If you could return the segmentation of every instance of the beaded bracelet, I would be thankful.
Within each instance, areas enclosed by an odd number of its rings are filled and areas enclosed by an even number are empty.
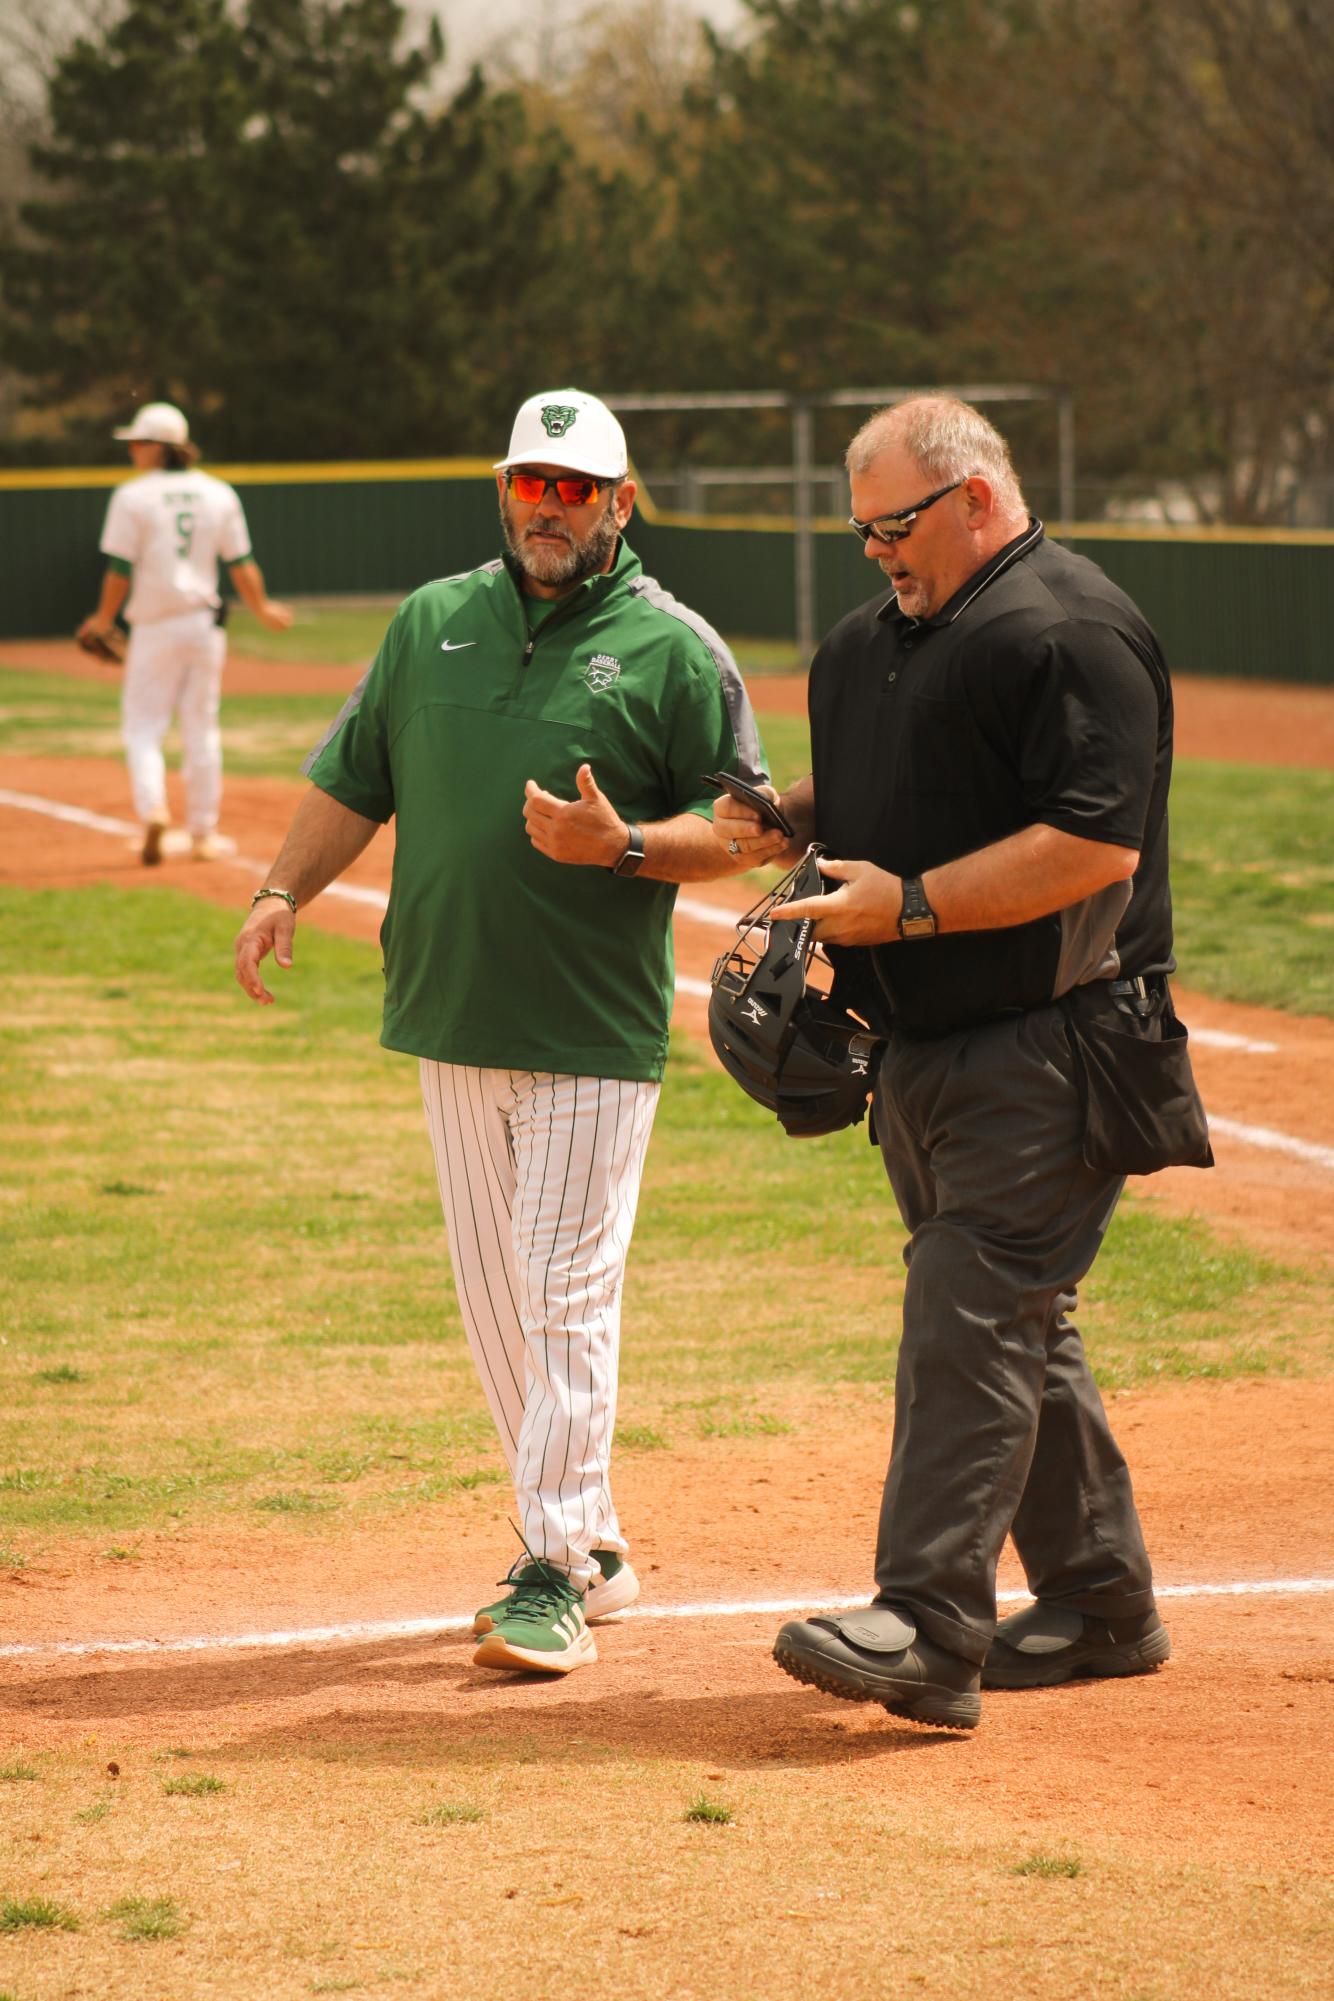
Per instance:
[[[262,899],[270,897],[280,897],[288,904],[294,916],[298,913],[296,900],[292,894],[286,890],[275,886],[265,886],[256,891],[250,902],[251,910]]]

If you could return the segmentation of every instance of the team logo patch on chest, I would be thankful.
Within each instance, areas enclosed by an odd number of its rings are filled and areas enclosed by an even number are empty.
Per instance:
[[[613,656],[603,653],[593,656],[584,670],[582,677],[593,692],[601,692],[611,687],[618,679],[621,673],[621,663]]]

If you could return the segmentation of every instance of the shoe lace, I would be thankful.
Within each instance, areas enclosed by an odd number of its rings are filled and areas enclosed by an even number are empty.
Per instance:
[[[579,1601],[579,1593],[561,1572],[538,1571],[521,1577],[515,1587],[507,1614],[529,1618],[554,1617]]]
[[[524,1558],[516,1560],[505,1582],[513,1586],[508,1613],[537,1618],[548,1614],[553,1616],[580,1601],[581,1595],[563,1572],[553,1568],[531,1550],[516,1524],[511,1523],[524,1546]]]
[[[515,1559],[505,1577],[497,1581],[497,1588],[512,1590],[517,1587],[526,1572],[533,1567],[532,1559],[525,1555]]]

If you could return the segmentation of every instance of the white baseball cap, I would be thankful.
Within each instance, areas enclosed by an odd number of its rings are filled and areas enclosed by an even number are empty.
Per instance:
[[[533,396],[521,406],[514,421],[508,455],[494,466],[498,472],[517,464],[546,464],[603,479],[624,479],[628,470],[628,452],[623,429],[608,407],[598,399],[577,389],[562,389]]]
[[[180,447],[189,444],[188,422],[183,412],[176,406],[163,402],[145,404],[136,413],[130,425],[114,430],[113,435],[117,440],[128,441],[153,442]]]

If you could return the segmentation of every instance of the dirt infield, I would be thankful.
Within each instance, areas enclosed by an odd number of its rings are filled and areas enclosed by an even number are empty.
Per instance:
[[[573,1705],[585,1726],[658,1752],[724,1763],[784,1755],[828,1763],[832,1728],[852,1729],[862,1755],[843,1758],[837,1784],[877,1785],[876,1757],[917,1731],[788,1685],[767,1658],[777,1617],[765,1614],[704,1620],[624,1619],[600,1630],[600,1665],[556,1689],[473,1670],[467,1634],[328,1642],[323,1648],[0,1662],[0,1716],[29,1749],[74,1747],[92,1730],[123,1748],[257,1739],[302,1724],[322,1732],[353,1713],[390,1732],[428,1684],[441,1729],[478,1729],[478,1704],[553,1722]],[[940,1801],[1002,1769],[1008,1804],[1025,1819],[1060,1825],[1072,1797],[1121,1836],[1148,1834],[1198,1853],[1245,1850],[1263,1867],[1295,1848],[1331,1852],[1334,1800],[1318,1772],[1334,1741],[1334,1651],[1327,1605],[1293,1597],[1166,1600],[1178,1659],[1132,1688],[1099,1687],[986,1698],[982,1730],[913,1774],[912,1789]],[[111,1577],[92,1551],[73,1551],[7,1591],[6,1625],[19,1615],[30,1642],[179,1637],[459,1616],[507,1562],[505,1504],[477,1493],[442,1540],[423,1525],[395,1540],[383,1528],[327,1541],[261,1533],[145,1537],[135,1580]],[[778,1599],[830,1603],[864,1593],[886,1442],[883,1424],[848,1408],[837,1463],[824,1463],[811,1436],[705,1443],[673,1452],[670,1469],[651,1456],[626,1458],[617,1481],[649,1607]],[[1328,1537],[1333,1384],[1234,1383],[1124,1394],[1113,1410],[1153,1535],[1157,1576],[1165,1587],[1302,1576]],[[1022,1589],[1018,1567],[1007,1559],[1001,1588]],[[1260,1434],[1272,1442],[1261,1467],[1251,1449]],[[707,1509],[682,1507],[681,1496],[710,1497]]]
[[[812,1401],[786,1436],[701,1443],[622,1459],[617,1492],[644,1585],[643,1613],[600,1631],[598,1665],[563,1682],[513,1680],[473,1668],[465,1633],[300,1639],[308,1628],[463,1616],[510,1561],[505,1500],[482,1488],[414,1519],[336,1535],[325,1527],[144,1535],[132,1576],[74,1537],[0,1580],[0,1643],[155,1642],[284,1630],[291,1640],[255,1648],[0,1657],[0,1732],[15,1754],[48,1759],[71,1825],[97,1782],[119,1788],[135,1836],[174,1747],[228,1776],[227,1825],[206,1850],[237,1876],[205,1880],[206,1827],[184,1837],[181,1865],[231,1954],[219,1986],[204,1954],[132,1964],[70,1942],[44,1960],[25,1939],[16,1993],[41,1997],[368,1992],[391,1976],[355,1956],[383,1936],[382,1906],[356,1900],[375,1873],[386,1803],[407,1776],[484,1795],[495,1827],[444,1865],[394,1852],[420,1898],[440,1869],[448,1907],[423,1936],[476,1939],[483,1957],[433,1962],[407,1990],[451,1996],[504,1973],[498,1940],[548,1935],[601,1993],[767,1995],[797,1979],[811,1996],[1014,1994],[1049,2001],[1095,1991],[1139,1999],[1326,1992],[1329,1918],[1310,1890],[1334,1854],[1334,1595],[1233,1589],[1334,1574],[1334,1383],[1268,1380],[1170,1386],[1117,1396],[1112,1418],[1132,1465],[1162,1587],[1176,1656],[1156,1677],[987,1699],[974,1737],[929,1733],[796,1687],[768,1659],[777,1613],[674,1616],[688,1606],[852,1600],[865,1593],[889,1420],[848,1391]],[[182,887],[237,910],[278,846],[300,786],[229,779],[223,825],[241,850],[235,862],[142,869],[129,839],[0,804],[0,879],[38,887],[107,880],[146,894]],[[1230,1006],[1182,991],[1184,1018],[1228,1041],[1195,1044],[1207,1105],[1239,1126],[1277,1129],[1334,1155],[1334,1023]],[[1334,1259],[1334,1169],[1223,1137],[1214,1173],[1157,1176],[1141,1192],[1315,1272]],[[1187,681],[1179,684],[1181,754],[1334,766],[1334,693]],[[1105,1924],[1093,1888],[1042,1905],[979,1872],[1000,1841],[1049,1856],[1092,1852],[1117,1885]],[[124,770],[111,760],[3,760],[0,787],[128,820]],[[660,1803],[684,1785],[748,1803],[757,1831],[705,1861],[653,1826]],[[111,1883],[112,1863],[19,1816],[0,1892],[18,1880],[14,1858],[40,1858],[52,1885],[80,1867]],[[252,1853],[290,1901],[282,1950],[248,1958],[235,1910],[268,1924],[258,1885],[237,1905]],[[930,1887],[907,1850],[876,1847],[887,1826],[969,1884],[964,1903],[929,1924]],[[678,920],[678,970],[704,979],[726,931],[698,916]],[[314,1887],[326,1871],[357,1932],[323,1974],[316,1941],[335,1928]],[[324,898],[302,920],[373,940],[378,912]],[[345,880],[383,890],[393,849],[386,831]],[[343,688],[356,670],[287,669],[283,686]],[[757,681],[759,707],[799,706],[799,682]],[[271,667],[233,661],[228,686],[277,686]],[[737,892],[718,885],[686,892],[688,903],[733,912]],[[698,1033],[703,1003],[683,995],[679,1023]],[[1022,1584],[1008,1551],[1001,1588]],[[879,1959],[886,1936],[910,1956]]]

